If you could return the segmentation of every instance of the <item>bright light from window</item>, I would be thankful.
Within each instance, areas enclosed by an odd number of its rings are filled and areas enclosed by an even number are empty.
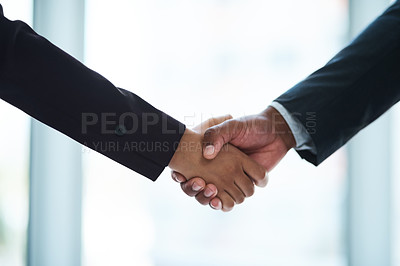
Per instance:
[[[147,1],[131,0],[101,1],[89,0],[87,4],[86,31],[86,63],[120,87],[133,91],[160,109],[191,126],[213,115],[231,114],[237,116],[261,111],[278,95],[327,62],[343,45],[346,37],[347,11],[346,1],[332,1],[268,1],[262,0],[238,1],[151,0]],[[84,266],[123,265],[316,265],[340,266],[345,264],[342,216],[343,212],[345,161],[343,152],[338,152],[317,169],[292,153],[273,171],[268,189],[257,190],[256,195],[227,215],[199,205],[181,192],[178,185],[171,181],[167,171],[154,183],[92,152],[86,152],[84,216]]]
[[[25,260],[26,256],[26,242],[27,232],[29,199],[28,186],[29,156],[29,117],[21,111],[1,100],[0,101],[0,123],[1,127],[0,134],[0,145],[1,149],[0,156],[0,265],[6,265],[21,266],[26,264]],[[32,22],[32,1],[28,0],[3,0],[1,3],[4,13],[9,19],[16,20],[22,20],[29,24]]]

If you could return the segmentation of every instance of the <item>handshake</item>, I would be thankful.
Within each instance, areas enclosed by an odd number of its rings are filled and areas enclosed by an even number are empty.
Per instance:
[[[195,196],[197,201],[204,205],[208,204],[215,209],[229,212],[235,205],[243,202],[245,198],[254,195],[254,185],[265,187],[268,180],[267,173],[273,169],[291,148],[295,147],[295,140],[289,127],[279,112],[272,107],[268,108],[260,114],[233,119],[230,115],[216,118],[212,118],[190,130],[186,130],[169,165],[172,170],[172,178],[181,184],[182,189],[188,196]]]

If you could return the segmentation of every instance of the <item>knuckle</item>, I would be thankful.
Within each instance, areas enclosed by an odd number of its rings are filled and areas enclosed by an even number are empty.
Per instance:
[[[206,185],[205,181],[200,177],[195,177],[191,179],[190,180],[192,186],[195,183],[199,185],[204,188]]]
[[[216,196],[218,192],[218,188],[213,184],[208,184],[207,183],[206,188],[213,192],[212,196]]]
[[[222,167],[222,168],[226,176],[229,176],[227,175],[231,176],[236,173],[235,170],[236,167],[232,164],[227,164]]]
[[[223,167],[223,172],[224,170],[225,175],[237,175],[237,173],[240,173],[240,169],[238,169],[238,163],[237,165],[235,161],[227,161],[231,159],[229,158],[225,158],[227,159],[223,161],[226,161],[222,167]]]
[[[212,139],[216,133],[216,132],[215,128],[210,128],[206,130],[204,134],[204,139],[207,143],[207,141],[211,141]]]

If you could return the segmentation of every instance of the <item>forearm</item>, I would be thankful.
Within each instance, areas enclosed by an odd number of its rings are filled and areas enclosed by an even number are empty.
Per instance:
[[[91,70],[36,33],[25,23],[18,21],[13,22],[0,15],[0,98],[17,107],[33,117],[87,146],[98,151],[116,161],[154,180],[168,164],[185,129],[184,125],[155,108],[133,93],[117,88],[109,81],[97,73]]]

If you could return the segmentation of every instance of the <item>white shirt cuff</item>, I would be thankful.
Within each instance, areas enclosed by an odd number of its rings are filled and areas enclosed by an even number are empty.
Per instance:
[[[314,143],[311,138],[311,137],[303,125],[295,116],[288,112],[286,108],[278,102],[274,101],[269,105],[274,108],[282,115],[289,127],[293,134],[296,144],[295,150],[308,150],[312,152],[314,154],[316,154],[316,148]]]

